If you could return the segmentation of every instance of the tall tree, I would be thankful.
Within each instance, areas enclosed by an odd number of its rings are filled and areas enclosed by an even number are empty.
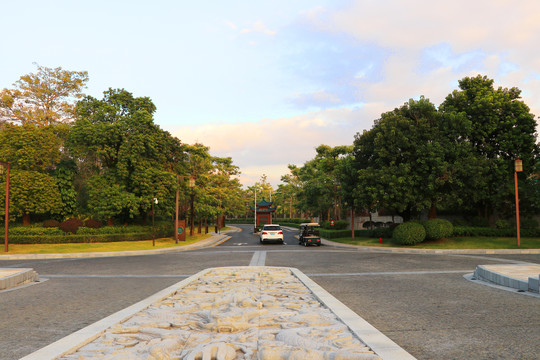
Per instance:
[[[83,96],[82,91],[88,80],[88,73],[84,71],[72,71],[64,70],[60,67],[50,68],[37,65],[37,72],[22,76],[14,83],[15,89],[4,89],[0,91],[0,120],[4,121],[41,126],[51,125],[63,122],[68,122],[74,119],[75,101]]]
[[[57,135],[56,126],[39,127],[29,124],[19,126],[8,123],[3,123],[0,130],[0,161],[10,161],[11,173],[12,180],[9,185],[13,188],[10,196],[13,208],[13,214],[17,214],[22,217],[24,224],[29,224],[31,214],[59,214],[63,205],[59,195],[59,189],[56,181],[52,174],[61,158],[60,148],[62,141]]]
[[[148,97],[136,98],[124,89],[114,90],[110,89],[104,93],[103,101],[87,97],[77,105],[78,118],[71,131],[66,144],[75,158],[80,159],[79,167],[94,169],[88,181],[89,189],[89,207],[96,215],[121,217],[125,220],[140,215],[146,216],[151,208],[153,199],[157,197],[159,204],[154,211],[163,215],[171,215],[174,211],[174,202],[176,186],[176,174],[180,173],[184,159],[182,143],[155,124],[152,117],[155,107]]]
[[[451,200],[462,188],[462,176],[469,176],[463,172],[464,164],[477,164],[470,160],[467,144],[460,144],[452,141],[445,133],[445,126],[449,128],[443,120],[434,105],[422,96],[419,100],[410,100],[401,107],[383,114],[371,130],[355,137],[355,153],[358,170],[358,182],[355,192],[357,199],[362,205],[371,210],[383,208],[401,213],[408,219],[412,213],[430,209],[430,217],[435,217],[437,207]]]
[[[528,107],[520,98],[521,91],[517,88],[493,88],[494,81],[484,76],[479,75],[475,77],[466,77],[459,81],[459,89],[448,95],[440,107],[441,112],[448,114],[460,114],[466,117],[470,122],[470,130],[459,134],[462,138],[471,143],[474,153],[487,164],[489,171],[481,174],[470,173],[472,177],[485,176],[484,185],[476,189],[480,197],[475,203],[480,214],[487,216],[498,210],[503,211],[508,208],[512,201],[513,188],[512,184],[513,160],[519,158],[523,160],[525,179],[532,173],[539,151],[536,143],[535,118]]]

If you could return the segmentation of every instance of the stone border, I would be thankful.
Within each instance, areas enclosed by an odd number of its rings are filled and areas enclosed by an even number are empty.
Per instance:
[[[474,277],[477,279],[488,282],[498,285],[518,290],[519,291],[526,292],[528,291],[538,293],[539,291],[539,284],[540,274],[537,279],[537,277],[528,277],[528,280],[519,279],[493,270],[488,268],[491,265],[478,265],[474,272]],[[520,266],[518,265],[512,265],[506,265],[508,266]]]
[[[10,289],[24,285],[30,283],[39,281],[39,277],[37,273],[31,268],[16,268],[12,269],[0,269],[0,291]],[[9,274],[6,276],[1,277],[1,270],[12,272],[14,274]]]
[[[209,272],[218,268],[208,268],[163,290],[131,306],[109,316],[24,357],[20,360],[52,360],[75,351],[99,337],[104,331],[114,325],[125,321],[137,313],[162,300],[173,294],[179,289],[195,281]],[[334,313],[343,323],[384,360],[412,360],[416,359],[363,319],[296,268],[288,268],[313,294],[317,299]],[[239,268],[235,266],[226,268]]]

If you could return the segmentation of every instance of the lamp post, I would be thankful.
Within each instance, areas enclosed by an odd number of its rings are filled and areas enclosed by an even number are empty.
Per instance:
[[[254,190],[254,233],[256,233],[258,232],[257,225],[257,212],[256,191],[256,187]]]
[[[10,169],[10,163],[8,162],[0,162],[0,174],[3,174],[5,169],[6,173],[6,184],[5,207],[5,234],[4,238],[5,242],[5,252],[8,252],[8,246],[9,242],[8,238],[9,220],[9,191]]]
[[[152,228],[153,242],[153,246],[155,246],[155,223],[154,206],[154,202],[157,206],[158,202],[158,200],[157,198],[153,198],[152,201]]]
[[[523,167],[522,160],[518,158],[514,160],[514,171],[515,188],[516,210],[516,216],[517,238],[517,245],[519,248],[520,244],[520,229],[519,210],[519,206],[518,185],[518,178],[517,173],[523,171]]]

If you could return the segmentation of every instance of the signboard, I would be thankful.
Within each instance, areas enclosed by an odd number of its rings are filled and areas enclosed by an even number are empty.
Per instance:
[[[334,220],[330,220],[330,225],[333,226],[335,225],[335,221]]]
[[[185,220],[179,220],[178,223],[178,230],[177,228],[178,236],[178,240],[181,241],[186,241],[185,222]]]

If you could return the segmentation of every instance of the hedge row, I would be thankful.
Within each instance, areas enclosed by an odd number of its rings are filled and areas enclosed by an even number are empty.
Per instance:
[[[288,223],[296,224],[307,223],[311,222],[311,220],[309,219],[293,218],[274,218],[273,217],[272,222],[277,224]],[[226,224],[254,224],[254,218],[236,219],[228,219],[228,218],[225,220]]]
[[[458,226],[454,226],[453,236],[461,237],[468,236],[475,236],[498,237],[513,237],[517,235],[517,230],[510,228],[504,228],[478,227]],[[540,237],[540,227],[535,229],[520,229],[520,235],[524,237]]]
[[[151,240],[152,238],[152,233],[134,233],[136,234],[122,233],[124,234],[94,235],[81,235],[77,234],[71,235],[58,235],[36,236],[10,236],[8,241],[12,244],[52,244],[75,243],[85,243],[108,242],[130,241]],[[162,234],[156,234],[156,238],[166,237]]]
[[[354,230],[355,237],[378,238],[382,237],[384,238],[388,238],[392,236],[392,230],[387,228],[378,228],[371,230]],[[334,230],[320,229],[319,232],[320,236],[325,239],[331,239],[340,238],[351,237],[352,232],[350,229],[340,230]]]

